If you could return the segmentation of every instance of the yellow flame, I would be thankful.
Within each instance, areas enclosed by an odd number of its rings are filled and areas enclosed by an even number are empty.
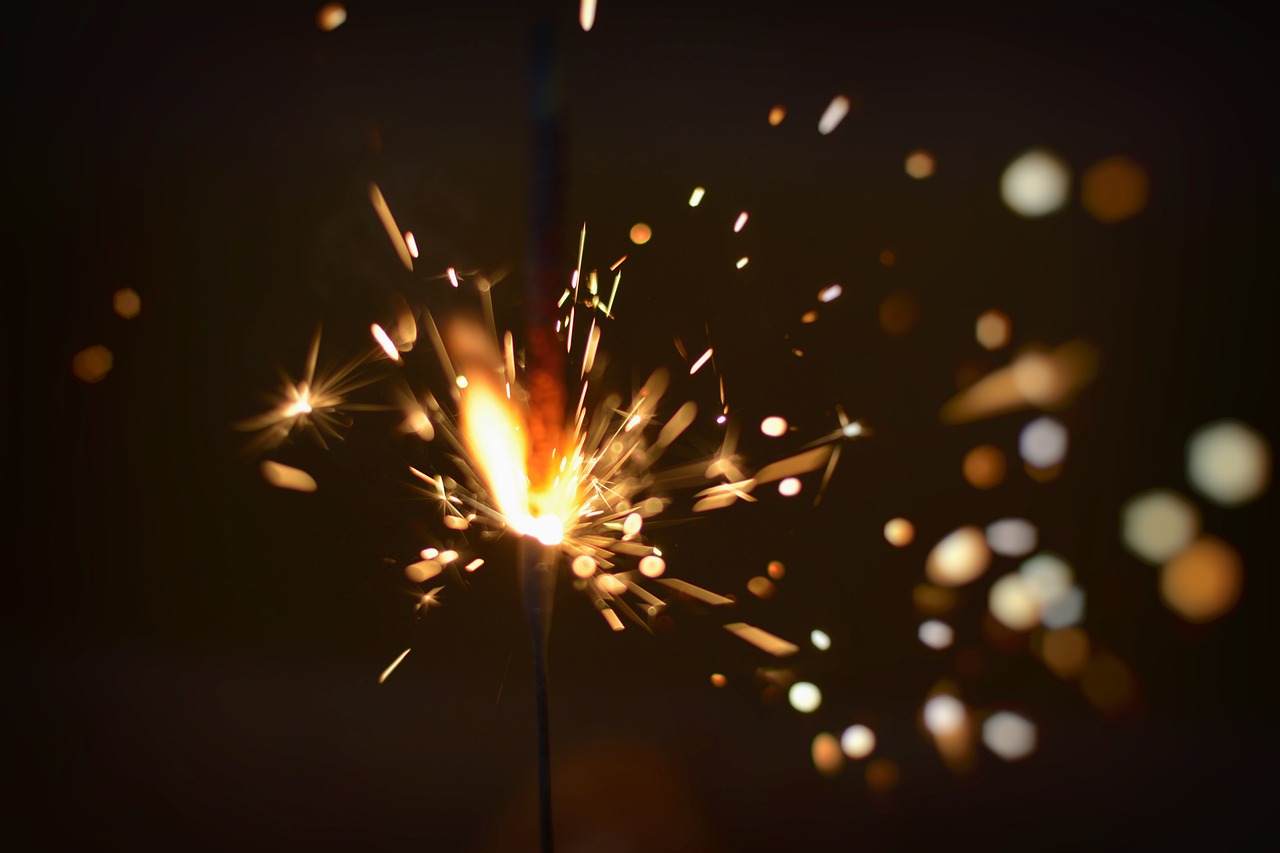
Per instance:
[[[463,437],[506,523],[519,533],[533,537],[546,545],[559,545],[564,537],[564,506],[569,503],[572,489],[558,488],[550,495],[530,496],[527,466],[528,445],[526,433],[511,403],[495,384],[485,381],[473,381],[463,388],[461,395],[461,424]]]

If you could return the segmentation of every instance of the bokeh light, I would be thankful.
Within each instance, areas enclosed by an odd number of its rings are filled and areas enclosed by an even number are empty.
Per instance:
[[[697,207],[703,199],[705,195],[705,189],[702,187],[696,187],[692,192],[688,202],[690,207]]]
[[[1061,629],[1048,631],[1041,637],[1038,647],[1039,653],[1046,666],[1060,678],[1073,678],[1081,673],[1089,660],[1090,652],[1090,643],[1088,635],[1079,627],[1069,627]]]
[[[918,629],[918,637],[925,646],[937,650],[948,648],[954,643],[955,630],[949,625],[938,620],[929,620],[922,623]]]
[[[93,345],[78,352],[72,358],[72,372],[75,377],[86,383],[92,384],[99,382],[107,376],[113,365],[113,353],[103,345]]]
[[[989,351],[995,351],[1007,345],[1011,339],[1011,320],[1005,313],[996,309],[989,309],[978,316],[975,327],[975,336],[978,343],[985,349]]]
[[[1094,164],[1083,173],[1081,184],[1081,202],[1086,211],[1099,221],[1105,223],[1114,223],[1133,217],[1145,208],[1148,200],[1149,184],[1147,173],[1139,164],[1124,156],[1113,156]]]
[[[1002,518],[988,525],[985,532],[988,545],[993,552],[1002,556],[1019,557],[1028,555],[1035,549],[1038,539],[1038,532],[1035,526],[1025,519],[1019,518]]]
[[[1039,469],[1049,469],[1061,464],[1066,456],[1068,444],[1068,435],[1066,427],[1058,421],[1048,416],[1042,416],[1033,420],[1024,426],[1019,435],[1019,451],[1022,458],[1029,466]]]
[[[1033,722],[1018,714],[1008,711],[1001,711],[993,714],[984,721],[982,728],[982,738],[985,745],[995,754],[1006,761],[1017,761],[1027,757],[1035,750],[1037,743],[1037,728]]]
[[[1265,437],[1250,426],[1237,420],[1225,419],[1203,426],[1191,435],[1187,444],[1187,477],[1193,487],[1208,499],[1222,506],[1234,507],[1253,501],[1267,490],[1271,474],[1271,450]]]
[[[650,241],[652,234],[651,228],[646,224],[642,222],[632,226],[629,233],[630,238],[633,243],[637,245],[642,245]]]
[[[927,699],[923,709],[923,720],[925,727],[934,737],[941,738],[956,734],[963,730],[967,722],[967,712],[963,703],[953,695],[942,693]]]
[[[783,435],[787,432],[788,424],[786,420],[779,416],[770,416],[763,419],[760,425],[761,432],[767,436],[774,437],[779,437]]]
[[[821,651],[825,651],[829,649],[831,645],[831,639],[827,633],[819,629],[813,629],[810,634],[810,641],[815,648]]]
[[[127,287],[117,290],[113,295],[113,311],[123,319],[129,320],[138,316],[141,310],[141,297],[133,288]]]
[[[789,704],[796,710],[802,713],[813,713],[822,703],[822,694],[818,687],[810,682],[798,681],[789,687],[788,696]]]
[[[781,495],[788,497],[797,495],[801,491],[802,485],[798,477],[788,477],[781,480],[778,485],[778,490]]]
[[[766,569],[769,576],[775,580],[783,577],[786,573],[785,566],[781,561],[773,560],[768,563]]]
[[[1023,632],[1029,631],[1038,625],[1040,616],[1040,607],[1036,598],[1032,593],[1023,575],[1019,573],[1012,573],[999,578],[990,588],[988,601],[991,614],[1004,626],[1014,631]]]
[[[918,309],[914,298],[904,293],[890,293],[882,301],[879,308],[878,317],[880,325],[884,332],[892,336],[902,336],[908,334],[916,325]]]
[[[843,752],[848,758],[856,760],[867,757],[874,751],[876,743],[874,732],[867,726],[860,724],[855,724],[846,728],[840,737],[840,746]]]
[[[1067,201],[1070,187],[1070,171],[1063,161],[1047,149],[1037,148],[1025,152],[1014,159],[1003,172],[1000,183],[1000,193],[1003,201],[1014,213],[1027,218],[1041,217],[1060,210]]]
[[[1204,536],[1189,546],[1162,568],[1160,575],[1160,594],[1167,606],[1181,617],[1192,623],[1204,623],[1217,619],[1232,609],[1241,596],[1243,584],[1243,567],[1239,555],[1233,547],[1216,537]]]
[[[911,177],[917,179],[923,179],[933,175],[936,167],[936,161],[932,154],[922,149],[917,149],[909,154],[905,160],[904,167],[907,174]]]
[[[260,466],[262,475],[267,482],[278,488],[302,492],[314,492],[317,488],[317,482],[307,473],[299,469],[269,460],[264,460]]]
[[[892,545],[900,548],[908,546],[914,540],[915,532],[914,525],[905,518],[898,517],[889,520],[884,526],[883,534],[887,542]]]
[[[1182,495],[1169,489],[1152,489],[1130,499],[1121,509],[1121,535],[1124,545],[1138,558],[1152,565],[1161,565],[1187,547],[1200,532],[1201,518],[1198,509]]]
[[[818,129],[821,134],[827,135],[834,131],[849,113],[851,106],[849,99],[842,95],[837,95],[829,104],[820,118]]]
[[[768,578],[761,576],[755,576],[747,581],[747,588],[750,593],[756,597],[762,599],[767,599],[771,598],[776,594],[777,588],[775,583]]]
[[[953,587],[968,583],[980,576],[988,567],[991,556],[982,530],[973,526],[964,526],[943,537],[929,553],[926,563],[926,574],[931,582],[944,586]]]
[[[844,754],[841,748],[841,742],[832,733],[823,732],[814,737],[811,750],[813,763],[818,772],[825,776],[834,776],[838,774],[844,765]]]
[[[865,773],[866,782],[870,790],[879,793],[884,793],[897,786],[901,778],[901,772],[897,764],[888,758],[877,758],[868,762]]]
[[[778,104],[772,107],[768,115],[768,123],[772,126],[779,126],[785,118],[787,112],[784,105]]]
[[[993,488],[1003,481],[1007,468],[1004,453],[993,445],[980,445],[967,452],[962,463],[962,472],[965,480],[975,488],[984,489]]]
[[[347,21],[347,11],[341,3],[326,3],[317,11],[316,22],[317,27],[324,31],[332,31]]]

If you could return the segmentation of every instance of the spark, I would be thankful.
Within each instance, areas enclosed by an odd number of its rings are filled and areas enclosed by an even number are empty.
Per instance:
[[[261,465],[262,475],[267,482],[279,488],[303,492],[313,492],[317,490],[317,483],[308,473],[299,469],[269,460],[264,460]]]
[[[370,199],[375,210],[386,231],[401,262],[408,271],[412,272],[413,268],[412,253],[400,231],[380,189],[376,183],[370,183],[369,187]]]
[[[695,374],[711,357],[713,353],[713,348],[708,348],[691,367],[689,371],[690,375]]]
[[[702,187],[696,187],[693,191],[689,199],[688,204],[691,207],[698,207],[705,195],[705,189]]]
[[[379,684],[384,683],[391,674],[407,656],[411,652],[411,647],[405,649],[380,675],[378,679]]]
[[[734,234],[741,232],[748,220],[748,213],[744,210],[738,216],[733,227]]]
[[[589,32],[592,28],[594,23],[596,11],[596,0],[581,0],[580,7],[579,20],[581,27],[584,32]]]

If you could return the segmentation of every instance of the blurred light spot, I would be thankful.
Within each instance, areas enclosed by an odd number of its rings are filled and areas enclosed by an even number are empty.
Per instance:
[[[475,558],[467,564],[464,568],[467,572],[476,572],[485,562],[483,558]]]
[[[308,473],[299,469],[269,460],[264,460],[261,464],[261,472],[265,480],[273,486],[280,488],[303,492],[315,492],[317,488],[317,483]]]
[[[837,95],[828,105],[820,119],[818,127],[820,133],[826,135],[834,131],[847,115],[851,105],[849,99],[842,95]]]
[[[626,592],[627,588],[625,583],[612,574],[604,573],[599,576],[597,581],[601,590],[611,595],[620,595]]]
[[[865,774],[868,787],[873,791],[882,793],[892,789],[900,782],[901,774],[897,764],[886,758],[877,758],[868,763]]]
[[[911,177],[917,179],[928,178],[934,174],[936,165],[935,159],[932,154],[922,149],[917,149],[906,157],[904,166],[907,174]]]
[[[113,353],[103,345],[93,345],[75,354],[72,360],[72,371],[74,376],[82,381],[91,384],[101,381],[110,371],[113,365]]]
[[[980,489],[990,489],[1002,482],[1006,472],[1006,461],[1002,451],[991,445],[981,445],[972,449],[965,455],[962,465],[963,476],[970,485]]]
[[[628,514],[624,520],[622,528],[624,536],[633,537],[639,533],[643,524],[643,518],[638,512],[633,512]]]
[[[876,739],[872,730],[867,726],[860,724],[854,724],[845,729],[840,740],[840,747],[844,754],[851,759],[859,759],[864,758],[873,752],[876,744]]]
[[[1091,656],[1080,676],[1080,687],[1085,697],[1100,713],[1113,718],[1129,716],[1136,708],[1138,696],[1138,684],[1129,665],[1113,653],[1105,650],[1099,650]]]
[[[958,424],[1034,406],[1043,409],[1057,408],[1068,402],[1073,394],[1093,379],[1097,372],[1098,354],[1093,346],[1083,341],[1072,341],[1051,351],[1032,350],[1019,354],[1013,364],[993,371],[972,384],[943,406],[940,416],[944,423]]]
[[[1040,654],[1047,667],[1061,678],[1072,678],[1079,674],[1085,666],[1089,658],[1090,645],[1088,635],[1079,627],[1068,627],[1049,631],[1044,634],[1040,644]]]
[[[440,574],[442,567],[440,563],[433,560],[423,560],[406,566],[404,572],[406,579],[413,583],[422,583]]]
[[[950,587],[963,585],[977,578],[987,569],[991,556],[983,533],[978,527],[964,526],[943,537],[929,553],[926,563],[926,575],[933,583]]]
[[[745,256],[736,261],[736,268],[740,270],[744,268],[749,262],[749,258]]]
[[[896,259],[895,253],[891,249],[885,248],[879,254],[880,263],[884,266],[889,267],[894,266]]]
[[[705,189],[702,187],[696,187],[693,191],[689,199],[688,203],[690,207],[697,207],[702,200],[705,194]]]
[[[659,556],[649,555],[642,558],[639,562],[639,570],[642,575],[651,578],[657,578],[664,574],[665,570],[665,561]]]
[[[819,629],[815,629],[811,631],[810,638],[812,645],[817,649],[821,651],[825,651],[829,649],[831,645],[831,639],[825,632]]]
[[[591,557],[584,554],[580,554],[574,558],[571,564],[572,571],[577,577],[584,578],[588,578],[595,574],[596,566],[595,562]]]
[[[466,376],[459,374],[455,380],[456,385],[461,389],[468,388],[469,382]]]
[[[992,615],[1004,626],[1014,631],[1022,632],[1029,631],[1039,623],[1040,609],[1037,600],[1032,594],[1023,575],[1016,573],[1011,573],[1000,578],[992,586],[989,592],[989,608]]]
[[[786,115],[786,109],[784,105],[779,104],[772,107],[768,116],[768,123],[772,126],[778,126],[784,119]]]
[[[1019,557],[1027,555],[1035,549],[1038,539],[1038,531],[1028,520],[1019,518],[1003,518],[991,523],[986,529],[987,542],[992,551],[1002,556]]]
[[[792,684],[788,692],[788,701],[794,709],[802,713],[810,713],[814,711],[820,706],[822,699],[821,692],[817,686],[809,682],[800,681]]]
[[[957,733],[963,729],[967,720],[967,712],[962,702],[952,695],[943,693],[929,698],[923,707],[923,719],[925,727],[934,737],[941,738]]]
[[[762,433],[771,437],[779,437],[785,434],[788,428],[788,423],[784,418],[777,416],[769,416],[762,420],[760,427]]]
[[[375,323],[370,326],[372,335],[383,351],[388,357],[394,361],[400,361],[401,357],[395,344],[381,326]]]
[[[421,549],[420,554],[423,559],[435,559],[440,553],[438,549],[433,547]]]
[[[748,213],[745,210],[738,215],[732,230],[736,233],[740,232],[748,221]]]
[[[761,576],[754,576],[747,583],[747,588],[750,593],[761,599],[768,599],[773,597],[776,593],[776,585],[768,578]]]
[[[795,477],[788,477],[781,480],[778,486],[778,490],[781,495],[789,497],[797,495],[801,490],[801,483],[799,479]]]
[[[1066,203],[1070,185],[1070,173],[1064,162],[1047,149],[1032,149],[1018,156],[1006,168],[1001,176],[1000,191],[1004,203],[1016,214],[1029,218],[1044,216],[1059,210]]]
[[[810,324],[816,322],[819,316],[817,310],[810,310],[802,314],[800,319],[803,324]]]
[[[596,12],[596,0],[581,0],[579,19],[581,28],[584,32],[588,32],[592,29]]]
[[[940,615],[949,612],[956,606],[958,598],[957,594],[954,590],[928,584],[922,583],[914,586],[912,597],[915,608],[924,615]]]
[[[824,732],[817,735],[812,742],[812,759],[815,767],[820,774],[830,777],[837,775],[843,767],[844,757],[839,740],[831,733]]]
[[[1052,354],[1037,350],[1030,350],[1018,355],[1010,367],[1014,389],[1029,403],[1047,409],[1059,402],[1071,389],[1072,379],[1066,364]]]
[[[638,245],[642,245],[646,243],[651,239],[652,233],[651,229],[646,223],[636,223],[630,230],[630,238],[633,243]]]
[[[117,290],[113,295],[113,311],[123,319],[128,320],[137,317],[141,310],[141,300],[139,294],[131,288],[127,287]]]
[[[459,555],[457,551],[449,549],[451,550],[445,550],[440,553],[437,558],[441,564],[448,564],[458,559]]]
[[[1037,729],[1034,723],[1019,714],[1007,711],[1001,711],[991,715],[985,720],[982,727],[982,739],[986,746],[995,754],[1006,761],[1017,761],[1027,757],[1035,750],[1037,743]]]
[[[459,282],[455,267],[447,267],[446,274],[452,286],[455,288],[459,288]]]
[[[840,284],[831,284],[820,291],[818,295],[819,301],[823,303],[829,303],[840,297],[844,291]]]
[[[1019,451],[1023,460],[1033,468],[1048,469],[1061,464],[1065,459],[1068,443],[1068,434],[1065,426],[1058,421],[1047,416],[1042,416],[1025,425],[1019,434]]]
[[[1011,321],[1005,313],[995,309],[991,309],[984,312],[977,318],[975,332],[977,342],[984,348],[990,351],[995,351],[1007,345],[1011,338]]]
[[[785,574],[785,567],[783,563],[775,560],[776,561],[770,561],[767,565],[767,572],[769,576],[775,579],[781,579]]]
[[[1229,545],[1216,537],[1206,536],[1196,541],[1162,568],[1160,578],[1160,594],[1168,607],[1190,623],[1205,623],[1218,618],[1230,610],[1240,598],[1243,581],[1243,568],[1239,554]]]
[[[416,259],[419,257],[419,253],[415,237],[411,231],[406,231],[404,234],[404,239],[407,247],[412,258]]]
[[[1084,590],[1077,586],[1072,586],[1052,601],[1042,606],[1041,623],[1045,628],[1053,630],[1068,628],[1079,624],[1084,618],[1086,602],[1086,596]]]
[[[918,629],[918,637],[923,644],[935,650],[940,650],[950,647],[954,641],[954,629],[946,623],[936,620],[928,620],[920,625]]]
[[[889,544],[900,548],[908,546],[914,540],[915,532],[913,525],[908,519],[897,517],[886,522],[883,533],[886,540]]]
[[[343,24],[347,19],[347,12],[341,3],[327,3],[318,10],[316,18],[316,24],[322,31],[332,31]]]
[[[1126,547],[1136,556],[1153,565],[1161,565],[1187,547],[1200,532],[1201,521],[1198,509],[1179,493],[1168,489],[1153,489],[1131,498],[1121,509],[1121,536]]]
[[[1081,202],[1086,211],[1102,223],[1115,223],[1134,216],[1145,208],[1148,200],[1148,177],[1145,171],[1139,164],[1123,156],[1114,156],[1098,162],[1085,171],[1082,177]]]
[[[1019,568],[1019,573],[1028,585],[1028,589],[1042,607],[1049,607],[1066,595],[1073,581],[1073,573],[1069,564],[1057,555],[1045,552],[1038,554],[1024,561]]]
[[[1250,426],[1237,420],[1221,420],[1200,428],[1190,436],[1187,446],[1187,476],[1193,487],[1210,500],[1222,506],[1232,507],[1241,505],[1257,498],[1268,489],[1271,464],[1271,450],[1265,437]]]
[[[450,515],[445,517],[443,521],[444,526],[453,530],[466,530],[469,526],[469,520],[464,517]]]
[[[727,683],[727,679],[725,675],[718,673],[713,673],[710,678],[712,685],[718,688],[724,687]]]
[[[878,319],[882,330],[891,336],[901,336],[907,334],[915,327],[918,312],[916,300],[907,294],[894,292],[886,296],[879,306]]]

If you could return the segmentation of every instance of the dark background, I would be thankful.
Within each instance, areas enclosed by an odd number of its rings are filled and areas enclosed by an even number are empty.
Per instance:
[[[547,6],[561,21],[566,245],[586,221],[588,270],[628,253],[616,321],[604,336],[620,387],[662,365],[683,372],[672,337],[697,355],[711,338],[749,458],[761,463],[833,428],[837,403],[878,433],[847,447],[823,504],[774,498],[655,531],[673,575],[740,597],[735,616],[801,642],[817,626],[834,638],[826,654],[806,648],[788,665],[824,689],[823,707],[807,717],[760,693],[761,654],[718,629],[724,617],[678,609],[671,632],[610,634],[586,599],[561,585],[551,643],[552,740],[562,849],[1114,849],[1164,839],[1239,847],[1259,833],[1277,792],[1274,495],[1230,512],[1200,502],[1206,529],[1237,546],[1246,561],[1245,595],[1236,610],[1209,627],[1188,627],[1159,603],[1155,572],[1122,551],[1118,508],[1143,488],[1186,488],[1182,461],[1188,432],[1214,418],[1238,417],[1275,439],[1276,185],[1272,48],[1259,21],[1230,6],[923,4],[644,3],[602,0],[593,32],[582,34],[567,0]],[[270,455],[311,471],[322,486],[314,496],[270,489],[231,423],[257,412],[280,367],[297,374],[312,332],[323,322],[322,358],[346,359],[367,345],[368,323],[389,321],[396,291],[433,305],[444,267],[512,272],[494,297],[510,325],[521,317],[532,159],[526,83],[531,12],[519,4],[353,3],[341,29],[319,32],[313,3],[187,5],[162,12],[102,3],[40,8],[5,26],[9,102],[6,307],[13,368],[6,480],[11,489],[10,611],[5,621],[11,768],[19,830],[43,847],[75,841],[89,847],[530,849],[535,845],[533,709],[526,629],[503,553],[417,623],[399,568],[434,535],[404,471],[411,450],[389,416],[369,415],[328,455],[300,442]],[[1142,700],[1118,720],[1101,715],[1030,655],[985,648],[980,627],[989,575],[962,599],[955,650],[931,653],[916,641],[911,596],[930,545],[956,526],[1024,514],[1074,567],[1089,596],[1085,630],[1133,666]],[[1016,470],[994,491],[977,493],[959,475],[964,451],[986,441],[1013,453],[1025,413],[949,428],[937,420],[962,362],[1005,363],[972,342],[973,318],[991,306],[1010,313],[1016,345],[1090,339],[1102,353],[1102,374],[1063,415],[1073,444],[1062,476],[1040,485]],[[1030,145],[1051,146],[1079,173],[1101,157],[1124,153],[1148,169],[1152,199],[1137,218],[1102,226],[1074,201],[1046,220],[1019,220],[998,199],[1000,170]],[[951,775],[915,722],[922,699],[968,655],[961,690],[975,708],[1015,707],[1039,723],[1038,753],[1010,767],[983,750],[972,774]],[[811,767],[811,738],[868,722],[903,778],[887,795],[869,792],[859,763],[826,780]],[[424,251],[413,277],[400,269],[366,197],[372,179]],[[909,336],[883,334],[876,309],[891,291],[917,299],[920,319]],[[673,390],[704,404],[689,446],[713,442],[714,377],[703,372]],[[71,354],[96,342],[114,351],[114,370],[95,386],[71,377]],[[772,558],[788,565],[777,598],[753,603],[743,585]],[[857,109],[831,136],[816,133],[817,117],[836,93],[853,96]],[[902,173],[903,156],[920,146],[939,158],[936,177],[916,182]],[[895,551],[879,531],[896,514],[916,522],[917,544]],[[111,293],[126,285],[142,294],[142,316],[126,323],[111,312]],[[832,280],[846,291],[811,327],[797,321]],[[798,430],[772,444],[753,429],[765,414],[784,414]],[[655,229],[649,246],[631,246],[626,230],[638,220]],[[376,676],[407,645],[414,651],[383,686]],[[779,128],[764,121],[775,102],[789,109]],[[709,188],[700,209],[685,204],[694,185]],[[752,217],[740,236],[729,228],[742,209]]]

